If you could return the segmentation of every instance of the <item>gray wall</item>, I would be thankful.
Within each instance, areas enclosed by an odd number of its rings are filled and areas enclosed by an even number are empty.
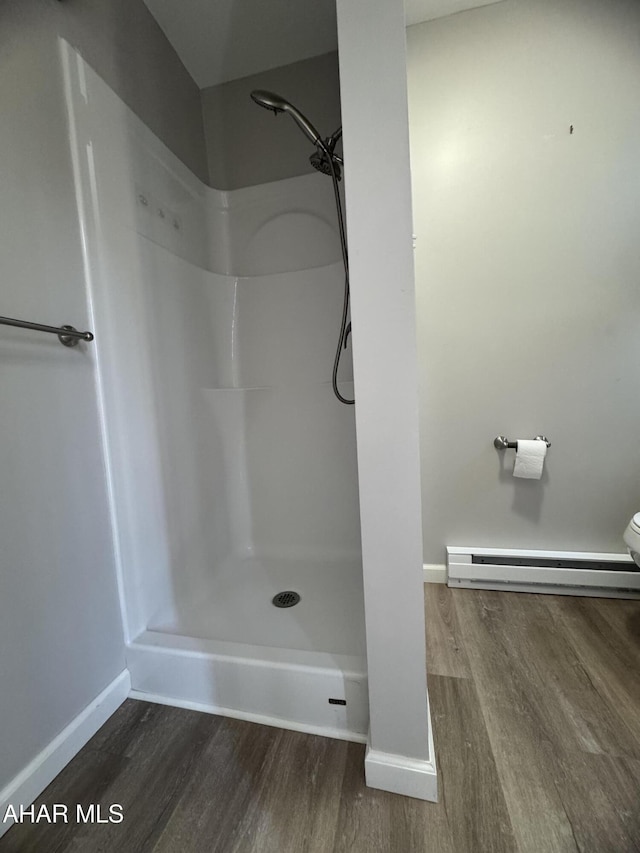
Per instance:
[[[38,44],[49,54],[58,34],[71,43],[94,69],[148,126],[197,176],[206,182],[208,175],[199,90],[142,0],[1,0],[0,5],[0,51],[20,41],[26,46]]]
[[[637,391],[640,360],[640,186],[637,179],[640,124],[638,105],[640,5],[622,0],[511,0],[410,28],[408,61],[422,405],[421,420],[425,562],[443,563],[445,544],[624,552],[621,535],[632,513],[640,509],[640,398]],[[513,450],[499,454],[491,445],[496,434],[532,438],[541,431],[552,441],[542,482],[513,479]]]
[[[275,91],[293,103],[311,122],[324,138],[334,132],[341,123],[338,58],[334,52],[205,89],[201,91],[211,185],[219,189],[231,189],[279,180],[313,172],[308,159],[314,148],[289,117],[271,113],[254,104],[250,97],[250,91],[259,88]]]
[[[0,331],[0,421],[2,486],[0,500],[0,791],[125,668],[123,635],[120,616],[92,348],[64,349],[53,336],[2,327]],[[177,67],[172,54],[138,0],[115,3],[3,1],[0,7],[0,196],[4,210],[0,222],[0,314],[50,323],[70,323],[82,329],[90,326],[57,33],[68,36],[98,70],[168,142],[172,126],[196,112],[199,96],[177,68],[177,85],[164,92],[168,72],[162,65]],[[171,144],[187,159],[196,156],[192,141],[182,144],[179,132]],[[182,97],[193,106],[179,105]]]

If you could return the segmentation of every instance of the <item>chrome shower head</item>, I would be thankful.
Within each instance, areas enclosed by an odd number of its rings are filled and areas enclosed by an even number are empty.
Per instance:
[[[251,99],[259,105],[276,113],[283,112],[288,102],[277,95],[271,92],[264,90],[255,90],[251,92]]]
[[[309,158],[311,165],[318,171],[325,175],[332,176],[332,172],[329,157],[323,150],[317,149]],[[332,156],[333,166],[337,180],[341,180],[341,168],[337,157]]]
[[[283,112],[290,115],[313,144],[324,148],[324,144],[318,132],[305,116],[284,98],[272,92],[264,90],[255,90],[251,92],[251,97],[255,103],[263,107],[272,111],[276,114]]]

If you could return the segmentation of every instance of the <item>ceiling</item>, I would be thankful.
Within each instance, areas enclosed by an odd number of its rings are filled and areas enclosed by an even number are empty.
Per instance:
[[[329,52],[337,49],[335,0],[144,0],[191,75],[201,89]],[[405,0],[407,25],[413,24],[500,1],[496,0]]]

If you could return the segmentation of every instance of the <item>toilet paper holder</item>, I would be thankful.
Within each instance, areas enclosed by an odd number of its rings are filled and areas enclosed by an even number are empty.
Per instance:
[[[517,441],[509,441],[506,437],[499,435],[494,440],[494,447],[498,450],[513,449],[517,449]],[[552,445],[545,436],[541,435],[537,435],[534,440],[544,441],[548,448]]]

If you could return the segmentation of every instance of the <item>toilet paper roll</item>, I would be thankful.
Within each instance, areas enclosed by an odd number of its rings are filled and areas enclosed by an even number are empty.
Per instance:
[[[546,442],[541,440],[518,440],[513,475],[515,477],[533,479],[541,479],[547,448]]]

